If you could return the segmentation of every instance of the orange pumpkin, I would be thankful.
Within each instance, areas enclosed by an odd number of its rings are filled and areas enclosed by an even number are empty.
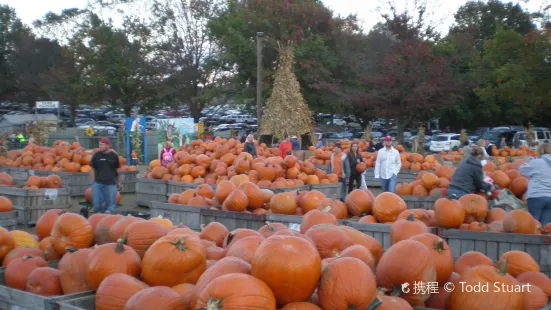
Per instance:
[[[373,206],[373,214],[378,222],[385,223],[394,222],[398,217],[401,212],[407,210],[407,206],[403,199],[397,195],[393,193],[388,192],[384,192],[377,196],[374,201]]]
[[[85,248],[89,247],[93,244],[94,238],[91,225],[85,218],[78,214],[72,213],[65,213],[60,215],[54,223],[51,233],[53,248],[60,255],[66,254],[66,247]]]
[[[120,273],[113,273],[105,278],[101,283],[99,287],[96,291],[95,302],[95,310],[102,310],[123,309],[127,301],[136,293],[147,288],[149,286],[136,278],[126,274]]]

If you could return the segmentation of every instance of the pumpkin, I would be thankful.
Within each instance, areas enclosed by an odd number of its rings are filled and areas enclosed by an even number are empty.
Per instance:
[[[495,267],[494,262],[490,258],[483,254],[479,252],[472,251],[468,251],[461,255],[455,262],[454,266],[454,270],[457,274],[461,275],[473,267],[481,265],[485,265]]]
[[[236,257],[241,259],[248,263],[251,263],[256,251],[260,245],[262,243],[263,239],[256,236],[249,236],[251,237],[246,237],[235,242],[229,247],[226,253],[225,257]]]
[[[503,228],[505,232],[511,233],[530,234],[534,234],[536,231],[536,224],[532,215],[528,212],[524,210],[517,209],[508,213],[506,217],[503,220]]]
[[[326,198],[325,194],[317,190],[310,190],[312,191],[307,191],[302,197],[298,206],[302,208],[305,214],[312,210],[316,209],[318,206],[320,202]]]
[[[475,194],[469,194],[462,196],[459,200],[465,212],[465,218],[464,222],[469,224],[472,222],[476,221],[480,222],[484,222],[488,212],[488,205],[487,200],[483,197],[479,195]]]
[[[110,236],[109,235],[109,231],[114,224],[125,216],[121,215],[108,215],[103,218],[97,223],[96,228],[94,232],[95,239],[95,243],[99,245],[111,242]]]
[[[448,280],[453,272],[454,266],[453,256],[451,250],[448,245],[444,240],[437,236],[433,234],[429,233],[424,233],[411,237],[410,239],[420,242],[425,245],[430,252],[433,258],[437,276],[437,280],[440,286],[445,284]]]
[[[525,290],[521,293],[523,293],[523,310],[534,310],[545,309],[549,301],[548,297],[540,287],[536,286],[531,286],[530,284],[529,288],[524,286]]]
[[[123,234],[123,239],[125,239],[127,245],[134,249],[139,256],[143,257],[145,253],[152,244],[160,238],[166,235],[169,230],[158,223],[150,221],[136,221],[127,226]]]
[[[504,253],[500,256],[498,268],[501,268],[502,263],[506,261],[507,263],[507,273],[514,277],[516,277],[525,272],[539,272],[540,268],[537,262],[528,253],[521,251],[516,250],[512,250]]]
[[[52,296],[59,295],[63,294],[60,279],[60,271],[56,269],[48,267],[40,267],[33,270],[29,275],[27,280],[26,289],[27,292],[43,296]]]
[[[514,194],[518,197],[522,197],[522,196],[526,191],[528,187],[529,180],[525,177],[519,177],[515,179],[514,179],[510,185],[511,191]]]
[[[89,290],[85,276],[86,267],[88,262],[88,255],[93,251],[90,249],[84,249],[68,248],[66,254],[59,260],[58,268],[61,272],[60,277],[61,286],[64,294],[70,294],[87,291]]]
[[[194,290],[195,290],[195,285],[187,283],[183,283],[177,285],[171,288],[175,291],[182,297],[182,302],[184,305],[184,309],[189,309],[191,308],[190,304],[192,295]]]
[[[370,303],[375,300],[377,293],[377,285],[372,270],[364,263],[358,259],[350,257],[344,257],[337,259],[330,263],[322,273],[318,290],[319,303],[322,309],[342,310],[355,309],[370,309]]]
[[[96,247],[88,256],[88,262],[85,274],[87,284],[90,289],[95,290],[99,287],[100,283],[108,276],[115,273],[124,273],[135,277],[139,277],[141,273],[141,260],[138,254],[130,247],[124,244],[122,239],[115,243],[109,243]]]
[[[215,279],[200,292],[194,309],[239,309],[272,310],[276,309],[276,303],[274,294],[264,282],[252,276],[245,274],[226,274]]]
[[[407,206],[403,199],[395,194],[388,192],[384,192],[377,196],[374,201],[373,206],[373,214],[379,223],[386,223],[393,222],[397,219],[400,213],[407,210]]]
[[[243,238],[251,236],[256,236],[262,239],[263,239],[262,235],[256,231],[250,229],[242,228],[238,228],[229,233],[224,240],[224,244],[223,245],[224,247],[228,247],[230,246],[237,241]]]
[[[296,214],[297,206],[296,199],[289,193],[278,193],[271,197],[269,203],[270,209],[272,213],[279,214],[283,214],[292,215]]]
[[[332,257],[339,253],[353,243],[343,229],[339,226],[334,225],[330,224],[319,224],[308,229],[308,231],[304,234],[308,237],[314,242],[322,259]]]
[[[437,278],[435,263],[431,253],[422,242],[411,240],[404,240],[391,246],[382,256],[377,267],[376,273],[377,283],[386,289],[390,290],[407,282],[412,288],[415,282],[436,282]],[[424,303],[430,296],[430,292],[415,292],[411,290],[407,293],[404,293],[402,297],[412,305],[419,305]],[[396,272],[396,266],[400,266],[400,272]]]
[[[309,228],[319,224],[329,224],[338,225],[337,218],[333,214],[329,213],[331,207],[327,207],[325,210],[321,211],[316,209],[309,212],[304,215],[301,222],[300,231],[303,235]]]
[[[15,248],[15,243],[14,239],[10,233],[5,228],[1,227],[0,228],[0,261],[2,261],[6,256],[11,251]]]
[[[326,212],[332,214],[338,219],[344,219],[348,218],[348,211],[346,205],[335,197],[337,196],[335,194],[332,198],[328,198],[324,199],[319,203],[317,208],[319,211]]]
[[[232,211],[243,211],[247,208],[249,201],[248,203],[248,198],[246,194],[241,190],[237,189],[234,189],[227,197],[222,205],[225,210]]]
[[[15,230],[9,232],[11,236],[14,241],[14,245],[16,248],[21,247],[34,247],[39,248],[39,242],[30,234],[24,231],[20,230]]]
[[[3,196],[0,196],[0,212],[8,212],[13,211],[13,205],[11,201],[7,198]]]
[[[50,260],[58,260],[60,259],[60,255],[58,255],[55,251],[52,246],[51,239],[51,237],[47,237],[43,239],[42,239],[39,244],[40,249],[42,250],[44,254],[45,260],[49,261]]]
[[[43,267],[47,267],[46,261],[41,257],[34,257],[27,255],[26,256],[12,260],[6,267],[4,273],[4,279],[7,286],[21,290],[25,290],[27,285],[27,280],[32,271],[38,268]]]
[[[53,174],[46,177],[46,187],[51,188],[61,188],[63,183],[62,184],[62,179],[57,175]]]
[[[182,283],[188,283],[195,284],[206,268],[206,254],[205,249],[197,238],[190,238],[183,235],[163,236],[158,240],[148,249],[143,257],[142,266],[142,277],[145,282],[153,286],[173,286]]]
[[[125,230],[131,223],[138,221],[144,221],[144,219],[138,217],[134,217],[129,215],[120,219],[113,224],[109,230],[109,238],[111,242],[116,242],[119,240],[118,239],[122,238]]]
[[[497,171],[492,172],[490,176],[495,184],[501,188],[509,188],[510,184],[511,184],[511,180],[508,175],[504,172],[500,170],[495,170]]]
[[[423,186],[425,188],[430,191],[431,190],[439,186],[439,177],[436,175],[432,173],[426,173],[422,175],[421,179],[421,183]]]
[[[196,284],[195,289],[191,297],[190,303],[192,306],[196,304],[199,296],[204,289],[212,282],[219,277],[229,274],[251,274],[251,266],[246,262],[238,258],[234,257],[225,257],[217,262],[211,267],[206,270],[200,277]]]
[[[18,247],[20,248],[15,248],[8,253],[4,258],[2,262],[2,267],[6,267],[9,263],[17,258],[21,258],[25,256],[38,257],[45,258],[43,251],[39,248]]]
[[[498,208],[493,208],[489,210],[486,219],[486,223],[490,224],[496,221],[503,221],[507,215],[507,213],[504,209]]]
[[[127,301],[136,293],[144,289],[148,288],[148,285],[137,279],[136,278],[123,273],[113,273],[104,279],[96,291],[95,300],[95,310],[102,310],[123,309]]]
[[[371,213],[372,207],[374,202],[373,200],[373,196],[369,195],[367,191],[359,189],[355,189],[346,196],[345,200],[345,204],[347,208],[349,214],[353,216],[362,216]]]
[[[353,245],[348,247],[340,253],[334,258],[330,258],[331,261],[343,257],[353,257],[358,259],[368,265],[374,272],[375,268],[375,260],[373,256],[369,250],[365,247],[360,245]]]
[[[143,310],[152,309],[175,310],[181,310],[182,306],[180,294],[179,294],[170,287],[159,286],[155,287],[151,287],[140,290],[129,298],[124,307],[125,310]]]
[[[428,233],[428,227],[424,223],[420,221],[415,219],[413,213],[410,213],[406,219],[399,219],[391,224],[390,231],[390,235],[391,243],[395,244],[400,241],[408,239],[419,234]]]
[[[323,310],[320,308],[316,305],[312,303],[306,302],[292,302],[294,303],[290,303],[281,308],[281,310]]]
[[[452,310],[469,309],[523,309],[523,292],[512,292],[505,290],[495,290],[494,285],[509,287],[509,288],[521,285],[516,279],[507,273],[506,262],[497,271],[495,267],[482,265],[471,268],[461,275],[459,282],[465,282],[461,285],[478,285],[481,283],[488,284],[492,291],[488,292],[474,290],[470,291],[459,289],[454,290],[450,295],[448,303],[448,309]]]
[[[348,226],[340,226],[341,229],[346,233],[350,240],[351,244],[364,246],[371,252],[375,260],[375,265],[377,265],[383,253],[383,247],[376,239]]]
[[[381,303],[381,305],[376,309],[379,310],[413,310],[413,309],[409,303],[403,299],[395,296],[379,295],[378,294],[377,298]]]
[[[58,217],[53,226],[51,231],[52,243],[54,250],[60,255],[66,254],[66,247],[85,248],[89,247],[93,244],[94,238],[91,225],[85,218],[78,214],[72,213],[64,213]]]
[[[268,285],[273,292],[278,305],[282,306],[288,303],[293,302],[304,301],[314,292],[321,274],[321,259],[319,254],[315,247],[309,242],[300,238],[289,236],[273,236],[268,238],[260,244],[254,255],[251,265],[251,275],[261,280]],[[287,258],[283,261],[281,257]],[[272,255],[277,252],[279,255]]]
[[[95,236],[96,227],[100,220],[110,215],[108,214],[100,213],[96,213],[88,217],[88,221],[92,227],[92,229]]]
[[[550,299],[551,297],[551,279],[546,275],[540,272],[528,271],[520,274],[515,278],[521,283],[527,283],[531,284],[540,288],[545,292]]]
[[[229,231],[223,224],[216,222],[211,222],[205,226],[201,224],[201,232],[199,233],[199,237],[204,240],[208,240],[213,242],[219,247],[223,246],[224,239],[225,239],[229,232]]]
[[[287,229],[288,227],[284,224],[280,223],[276,223],[266,222],[266,225],[262,226],[258,231],[262,236],[262,237],[267,238],[274,234],[275,233],[280,230]]]
[[[250,182],[244,182],[239,185],[239,189],[243,191],[247,197],[248,201],[248,208],[252,209],[256,209],[260,208],[267,202],[268,202],[272,195],[269,196],[263,191],[255,184]]]
[[[457,200],[453,197],[448,198],[440,198],[435,202],[434,207],[434,222],[438,227],[447,228],[459,228],[465,220],[465,210],[459,200]]]
[[[359,223],[377,223],[377,221],[375,217],[371,215],[367,215],[365,216],[364,216],[359,219],[358,220]]]

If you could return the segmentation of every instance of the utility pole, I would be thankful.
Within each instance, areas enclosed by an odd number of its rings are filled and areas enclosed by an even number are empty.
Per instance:
[[[262,117],[262,79],[263,75],[262,60],[263,39],[264,33],[262,32],[257,32],[257,75],[257,94],[256,92],[257,100],[257,120],[259,124]]]

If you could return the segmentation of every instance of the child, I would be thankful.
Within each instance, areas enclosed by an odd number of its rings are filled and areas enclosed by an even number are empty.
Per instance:
[[[136,166],[138,165],[138,154],[134,151],[132,151],[131,154],[131,165]]]

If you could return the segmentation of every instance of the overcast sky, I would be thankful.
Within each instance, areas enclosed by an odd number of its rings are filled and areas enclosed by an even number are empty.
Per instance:
[[[15,9],[18,15],[25,23],[29,24],[33,21],[39,18],[49,11],[59,14],[65,8],[71,8],[75,7],[82,8],[86,7],[89,0],[1,0],[0,3],[9,5]],[[381,20],[377,8],[385,0],[321,0],[336,13],[341,15],[356,14],[361,19],[365,29],[368,30]],[[434,23],[438,23],[438,30],[445,32],[453,22],[453,15],[459,7],[466,3],[468,0],[426,0],[432,16],[431,19]],[[531,11],[537,10],[545,3],[551,1],[547,0],[512,0],[513,3],[520,3],[525,8]],[[416,0],[392,0],[401,11],[412,4]]]

